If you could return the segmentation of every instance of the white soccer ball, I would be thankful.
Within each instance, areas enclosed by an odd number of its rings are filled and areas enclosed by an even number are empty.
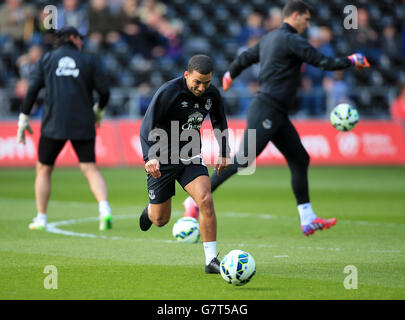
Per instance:
[[[357,123],[359,119],[358,111],[355,107],[349,104],[340,104],[335,107],[332,111],[330,115],[330,120],[332,124],[337,130],[342,131],[349,131],[353,129]]]
[[[221,275],[225,281],[232,285],[239,286],[244,285],[249,282],[254,275],[256,271],[255,261],[253,257],[247,252],[240,250],[232,250],[223,258],[220,264],[220,271]]]
[[[200,231],[199,224],[197,220],[191,217],[183,217],[176,221],[176,222],[173,227],[172,231],[173,235],[177,240],[177,241],[185,243],[194,243],[198,241],[200,236]]]

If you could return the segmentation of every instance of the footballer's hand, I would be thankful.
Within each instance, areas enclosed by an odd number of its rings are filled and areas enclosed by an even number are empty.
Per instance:
[[[365,68],[369,68],[370,66],[369,62],[368,62],[366,57],[363,54],[359,53],[355,53],[347,57],[350,60],[357,70],[361,70]]]
[[[152,159],[145,163],[145,169],[148,174],[152,175],[152,177],[156,179],[160,177],[161,175],[160,168],[160,164],[158,160],[156,159]]]
[[[222,82],[223,90],[226,91],[229,89],[232,84],[233,80],[232,79],[229,71],[228,71],[223,75]]]
[[[228,167],[231,163],[231,159],[223,157],[219,157],[215,165],[214,170],[218,173],[216,174],[220,175],[222,171]]]
[[[93,106],[93,110],[95,117],[96,124],[98,128],[99,128],[101,124],[101,120],[103,119],[105,113],[105,109],[101,109],[100,110],[98,102]]]
[[[17,140],[20,144],[21,143],[25,144],[25,130],[27,130],[31,135],[33,132],[28,121],[29,116],[23,113],[20,113],[18,123]]]

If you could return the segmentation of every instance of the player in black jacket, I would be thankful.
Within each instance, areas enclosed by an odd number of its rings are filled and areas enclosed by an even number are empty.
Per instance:
[[[216,237],[217,223],[211,193],[211,187],[207,168],[201,158],[201,147],[200,128],[205,117],[209,114],[220,148],[220,154],[214,169],[220,174],[228,165],[229,148],[227,138],[227,124],[220,92],[211,83],[213,64],[211,58],[205,55],[196,55],[191,58],[183,77],[176,78],[164,84],[155,94],[148,108],[142,123],[140,132],[141,142],[147,175],[147,181],[149,201],[140,217],[140,230],[147,231],[154,224],[160,228],[169,222],[171,211],[171,198],[175,193],[175,181],[177,180],[196,202],[200,209],[200,228],[206,260],[205,267],[205,273],[219,273],[219,261],[216,255]]]
[[[273,142],[286,159],[291,172],[292,187],[297,203],[301,221],[301,228],[304,235],[311,235],[317,230],[327,229],[336,224],[336,219],[322,219],[316,216],[312,208],[309,197],[307,172],[309,164],[309,156],[302,144],[298,134],[288,116],[289,111],[295,103],[297,90],[300,82],[300,70],[303,62],[310,64],[325,70],[335,70],[347,68],[354,66],[359,70],[370,66],[366,58],[360,54],[354,54],[348,57],[336,58],[324,56],[308,43],[301,35],[309,26],[312,8],[303,1],[292,0],[288,2],[283,9],[284,22],[280,28],[269,33],[261,38],[258,43],[241,54],[231,63],[229,70],[223,77],[223,89],[227,90],[232,84],[232,80],[236,77],[246,68],[255,63],[260,63],[259,83],[260,87],[248,110],[247,121],[247,127],[245,131],[243,147],[238,151],[243,157],[253,156],[248,154],[248,129],[256,129],[256,153],[253,157],[257,157],[263,150],[269,141]],[[233,164],[220,176],[215,173],[211,176],[212,192],[227,179],[245,166],[244,164],[238,164],[236,156]],[[198,216],[197,205],[188,197],[184,203],[186,216]],[[253,159],[247,162],[252,163]]]
[[[93,59],[80,51],[82,46],[82,37],[74,27],[66,27],[56,31],[55,49],[42,56],[36,64],[31,76],[29,88],[19,116],[17,138],[19,142],[25,143],[25,130],[32,132],[28,122],[29,114],[41,88],[45,88],[46,98],[42,114],[42,120],[41,135],[38,148],[38,154],[39,158],[36,167],[35,193],[38,213],[29,229],[45,229],[47,220],[46,215],[47,207],[51,189],[51,176],[56,158],[67,141],[70,140],[79,159],[81,171],[87,179],[93,194],[99,203],[100,223],[100,230],[111,228],[111,210],[107,198],[107,187],[104,179],[95,164],[95,122],[99,125],[104,113],[104,109],[109,99],[109,86],[106,78],[99,65],[95,63]],[[99,102],[94,105],[93,96],[93,90],[97,91],[99,95]]]

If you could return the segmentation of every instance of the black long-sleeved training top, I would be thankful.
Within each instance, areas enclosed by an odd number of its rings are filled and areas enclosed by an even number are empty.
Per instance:
[[[218,89],[211,84],[201,97],[196,96],[188,89],[185,77],[179,77],[167,82],[159,88],[153,97],[143,119],[140,131],[140,136],[143,155],[145,162],[153,158],[157,158],[162,162],[169,161],[166,163],[180,163],[180,160],[188,160],[199,156],[201,151],[201,143],[200,128],[205,117],[209,114],[213,128],[223,132],[228,128],[222,98]],[[223,157],[229,156],[229,149],[227,135],[220,137],[216,135],[217,140],[220,145],[220,155]],[[167,140],[162,140],[162,131],[166,134]],[[194,134],[193,141],[190,137]]]
[[[47,138],[58,139],[87,140],[95,138],[95,119],[93,109],[93,90],[97,91],[100,97],[98,106],[103,109],[109,100],[109,87],[107,79],[100,66],[89,56],[78,50],[74,44],[66,43],[42,56],[35,66],[30,78],[29,88],[22,106],[22,112],[28,116],[41,88],[45,87],[46,94],[44,108],[42,114],[42,121],[41,134]]]
[[[295,102],[297,90],[300,83],[301,67],[303,62],[325,70],[335,70],[344,69],[353,65],[347,57],[335,58],[337,57],[328,57],[319,52],[302,37],[297,33],[296,29],[287,23],[283,23],[281,27],[263,36],[257,44],[240,54],[231,64],[229,70],[232,78],[236,77],[246,68],[255,63],[260,62],[259,85],[258,95],[277,102],[275,106],[282,111],[286,113],[293,108]]]

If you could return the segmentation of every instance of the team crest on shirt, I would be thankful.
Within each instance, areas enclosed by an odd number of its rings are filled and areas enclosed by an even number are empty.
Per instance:
[[[272,125],[272,121],[270,119],[266,118],[262,123],[263,127],[266,129],[270,129]]]
[[[208,111],[209,111],[212,105],[212,100],[209,98],[208,98],[205,105],[205,109]]]
[[[155,199],[156,195],[155,196],[154,190],[149,190],[149,197],[151,200]]]

